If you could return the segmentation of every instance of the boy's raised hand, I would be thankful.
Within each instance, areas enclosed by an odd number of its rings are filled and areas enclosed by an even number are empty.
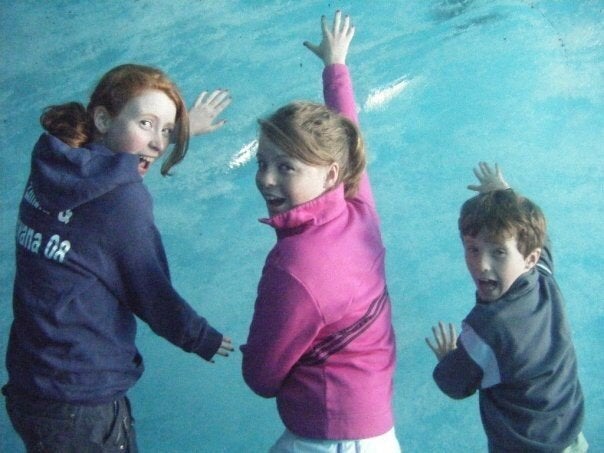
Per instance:
[[[425,338],[426,343],[434,353],[439,361],[443,359],[449,352],[457,348],[456,344],[457,342],[457,336],[455,328],[453,324],[449,323],[448,333],[443,323],[439,321],[438,330],[436,326],[432,326],[433,337],[434,335],[435,345],[433,345],[429,338]]]
[[[473,172],[481,184],[475,185],[468,185],[467,189],[484,193],[496,190],[505,190],[511,188],[504,179],[502,174],[497,164],[495,164],[494,170],[485,162],[479,162],[478,167],[473,169]]]
[[[231,101],[231,98],[228,90],[217,89],[210,93],[206,91],[201,92],[189,111],[189,124],[190,136],[199,135],[212,132],[221,127],[226,123],[226,119],[215,122],[217,117],[227,108]]]
[[[337,10],[334,16],[334,20],[330,31],[327,24],[327,20],[325,16],[321,17],[322,39],[319,46],[306,41],[303,44],[321,59],[326,66],[333,64],[345,64],[347,54],[350,43],[354,35],[355,27],[351,24],[350,19],[347,15],[342,19],[341,11]]]

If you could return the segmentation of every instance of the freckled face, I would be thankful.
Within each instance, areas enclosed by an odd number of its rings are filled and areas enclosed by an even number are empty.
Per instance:
[[[138,169],[140,174],[144,175],[152,163],[164,153],[170,144],[170,138],[175,126],[176,110],[175,104],[164,92],[157,90],[146,90],[141,95],[131,98],[116,117],[108,117],[105,123],[100,123],[95,119],[95,124],[101,133],[103,141],[107,147],[113,151],[138,155],[140,161]]]
[[[538,249],[530,253],[526,258],[519,252],[515,236],[508,237],[502,242],[493,242],[483,230],[475,237],[467,236],[463,237],[466,265],[475,283],[480,299],[488,302],[496,300],[505,294],[516,280],[524,273],[531,269],[537,262],[541,251]]]
[[[257,154],[258,168],[256,175],[256,182],[258,189],[266,202],[269,214],[271,216],[284,212],[319,196],[334,186],[337,179],[338,171],[337,164],[317,166],[307,164],[298,159],[289,156],[267,138],[261,135]]]

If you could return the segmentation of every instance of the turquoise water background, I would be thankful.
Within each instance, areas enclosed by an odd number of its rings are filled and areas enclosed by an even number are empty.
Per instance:
[[[456,227],[458,208],[471,194],[465,187],[474,180],[471,169],[480,160],[499,163],[511,185],[540,204],[547,216],[554,245],[558,281],[565,295],[586,399],[585,434],[595,453],[604,451],[603,329],[604,111],[604,2],[600,0],[523,0],[293,1],[202,1],[186,0],[62,1],[0,1],[0,172],[1,176],[0,273],[0,355],[4,356],[10,323],[16,212],[28,172],[31,149],[40,133],[38,117],[46,105],[75,100],[84,102],[101,74],[117,64],[135,62],[159,66],[175,80],[190,104],[202,89],[229,88],[234,101],[224,115],[229,123],[215,134],[194,139],[186,159],[169,179],[159,176],[159,164],[145,178],[155,201],[155,216],[166,247],[175,286],[188,301],[239,346],[245,341],[262,264],[275,239],[272,230],[256,221],[266,210],[254,187],[256,120],[292,99],[321,100],[320,61],[301,45],[304,40],[320,41],[320,15],[331,16],[337,7],[352,15],[357,28],[348,61],[355,84],[361,124],[370,154],[369,171],[381,217],[398,350],[395,405],[397,435],[406,452],[486,452],[486,440],[480,423],[477,396],[456,402],[441,394],[430,377],[436,360],[423,341],[438,320],[460,322],[473,305],[473,285],[465,267]],[[146,373],[131,392],[139,443],[142,452],[265,452],[283,429],[273,401],[260,399],[243,384],[240,352],[212,365],[179,350],[139,324],[138,345],[146,361]],[[0,450],[13,453],[24,448],[0,409]],[[0,382],[6,382],[6,370],[0,368]]]

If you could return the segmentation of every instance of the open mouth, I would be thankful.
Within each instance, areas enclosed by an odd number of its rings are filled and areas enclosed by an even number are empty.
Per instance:
[[[144,175],[148,170],[151,165],[154,161],[155,159],[149,156],[140,154],[139,156],[138,154],[139,161],[138,168],[139,174]]]
[[[274,212],[280,210],[280,208],[282,208],[286,201],[286,199],[282,197],[270,196],[271,195],[266,195],[264,196],[268,209],[269,207],[269,211]]]
[[[478,284],[480,291],[486,293],[490,293],[496,290],[498,285],[496,280],[488,279],[484,279],[480,278],[482,279],[478,279]]]
[[[153,159],[152,158],[145,155],[138,155],[139,159],[139,166],[146,170],[153,163]]]

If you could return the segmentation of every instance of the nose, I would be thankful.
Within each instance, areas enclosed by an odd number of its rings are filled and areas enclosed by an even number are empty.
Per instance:
[[[154,131],[154,132],[149,143],[149,147],[159,155],[163,153],[167,146],[167,140],[162,132],[163,131]]]
[[[478,259],[478,263],[479,271],[484,272],[489,271],[491,267],[491,263],[488,254],[484,253],[480,255]]]
[[[259,187],[267,188],[276,185],[276,180],[274,172],[267,168],[268,169],[258,169],[256,176],[256,180]]]

